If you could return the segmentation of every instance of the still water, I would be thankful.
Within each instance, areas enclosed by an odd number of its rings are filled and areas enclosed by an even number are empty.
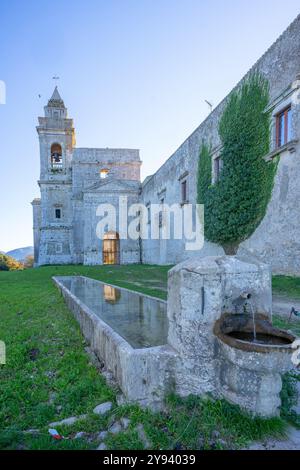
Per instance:
[[[59,278],[60,282],[75,296],[129,343],[134,348],[140,348],[157,346],[166,344],[168,331],[167,307],[166,303],[134,292],[114,287],[92,279],[73,276],[72,278]]]

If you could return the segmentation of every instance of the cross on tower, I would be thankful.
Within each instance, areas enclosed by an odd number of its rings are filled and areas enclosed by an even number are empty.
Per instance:
[[[55,81],[55,86],[57,86],[57,83],[60,78],[60,77],[55,75],[51,78]]]

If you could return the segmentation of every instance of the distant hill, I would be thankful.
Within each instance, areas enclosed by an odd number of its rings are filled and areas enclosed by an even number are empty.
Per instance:
[[[19,261],[24,261],[27,256],[29,255],[33,255],[33,253],[34,251],[32,246],[27,246],[29,247],[25,247],[12,250],[5,254]]]

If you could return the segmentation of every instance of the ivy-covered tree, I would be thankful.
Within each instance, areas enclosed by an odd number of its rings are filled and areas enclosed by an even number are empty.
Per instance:
[[[264,217],[271,194],[277,166],[276,162],[266,163],[263,157],[269,152],[270,138],[270,115],[266,110],[269,100],[269,90],[268,83],[260,74],[253,74],[243,83],[239,89],[231,94],[220,121],[219,126],[219,133],[222,143],[221,158],[224,165],[218,182],[212,186],[208,176],[208,165],[211,169],[211,158],[209,149],[204,143],[200,151],[198,186],[198,203],[205,203],[205,235],[207,239],[223,246],[226,253],[233,254],[237,251],[238,245],[252,234]]]

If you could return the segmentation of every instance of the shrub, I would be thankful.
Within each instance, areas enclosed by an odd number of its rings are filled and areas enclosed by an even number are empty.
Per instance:
[[[2,253],[0,253],[0,271],[7,271],[22,270],[23,268],[23,264],[11,257]]]

